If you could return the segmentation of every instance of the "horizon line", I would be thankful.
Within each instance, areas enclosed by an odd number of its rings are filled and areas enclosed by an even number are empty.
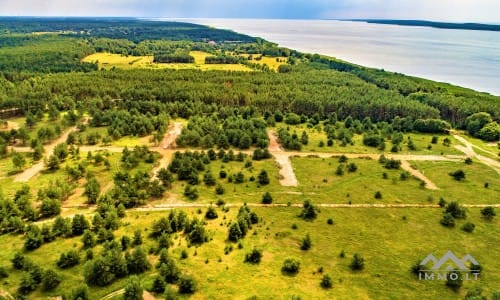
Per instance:
[[[435,22],[454,24],[469,24],[492,25],[500,25],[500,20],[491,22],[473,21],[465,21],[428,19],[402,18],[284,18],[240,17],[188,17],[184,16],[180,17],[168,16],[169,17],[161,16],[116,16],[111,15],[107,16],[77,15],[4,15],[0,14],[0,18],[59,18],[99,18],[104,19],[108,18],[123,19],[221,19],[221,20],[225,19],[234,20],[238,19],[247,20],[291,20],[314,21],[318,21],[322,20],[327,21],[346,21],[350,22],[371,21],[412,21]]]

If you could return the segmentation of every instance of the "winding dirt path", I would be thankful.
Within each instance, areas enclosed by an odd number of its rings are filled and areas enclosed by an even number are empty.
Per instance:
[[[57,145],[66,141],[70,133],[77,131],[77,127],[73,126],[65,131],[62,135],[44,147],[45,154],[43,159],[29,168],[18,174],[14,178],[14,182],[26,182],[28,181],[44,169],[44,159],[48,157],[53,154],[54,149]],[[17,152],[17,148],[15,148]]]
[[[500,174],[500,162],[485,156],[478,154],[474,151],[474,147],[484,152],[496,155],[492,152],[484,149],[473,144],[461,136],[454,134],[453,137],[462,143],[465,146],[459,145],[455,145],[455,148],[461,151],[469,157],[473,157],[477,159],[484,164],[490,167]]]
[[[173,156],[172,150],[169,150],[175,143],[176,140],[181,133],[183,128],[183,124],[179,122],[175,122],[169,129],[162,142],[161,142],[159,147],[152,148],[152,150],[155,150],[161,154],[162,158],[159,160],[158,165],[153,168],[152,172],[155,177],[157,172],[162,168],[166,168],[172,159],[172,154]]]

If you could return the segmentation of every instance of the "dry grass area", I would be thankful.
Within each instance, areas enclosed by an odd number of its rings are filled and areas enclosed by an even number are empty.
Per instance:
[[[182,69],[196,69],[204,71],[218,70],[231,71],[254,71],[251,68],[240,64],[205,64],[205,58],[211,54],[201,51],[191,51],[189,54],[195,58],[195,63],[153,63],[153,56],[125,56],[120,54],[104,53],[97,53],[89,55],[82,60],[83,62],[94,63],[98,62],[99,69],[109,69],[113,68],[128,69],[142,68],[151,69],[162,69],[166,68],[179,70]]]

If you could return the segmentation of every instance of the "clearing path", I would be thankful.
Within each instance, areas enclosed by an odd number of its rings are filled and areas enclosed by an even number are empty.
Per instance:
[[[455,148],[463,152],[468,156],[470,157],[474,157],[484,164],[490,167],[500,174],[500,162],[497,161],[488,157],[486,157],[476,153],[473,148],[476,148],[487,153],[495,154],[491,152],[474,145],[464,138],[456,134],[452,136],[466,146],[456,145]]]
[[[439,188],[429,179],[422,173],[418,170],[411,167],[410,163],[407,161],[401,161],[401,168],[408,172],[413,176],[421,180],[425,183],[425,187],[428,189],[434,190],[438,190]]]
[[[25,170],[21,173],[17,174],[14,179],[14,182],[26,182],[28,181],[44,169],[44,163],[43,158],[42,160],[29,168]],[[76,125],[67,130],[59,137],[44,147],[45,154],[44,158],[48,158],[49,156],[53,154],[54,149],[57,145],[66,141],[70,133],[77,131]]]
[[[154,176],[160,168],[166,168],[170,162],[172,158],[172,150],[168,150],[174,145],[176,140],[181,133],[183,128],[183,124],[179,122],[175,122],[174,124],[170,126],[168,131],[163,140],[160,144],[156,149],[162,156],[162,157],[159,161],[157,166],[153,168],[152,172]]]
[[[269,146],[269,150],[275,158],[280,168],[279,172],[280,176],[280,184],[283,186],[290,186],[294,187],[298,186],[298,182],[295,174],[293,168],[292,164],[290,160],[290,156],[288,153],[284,152],[280,145],[274,132],[272,131],[268,131],[269,140],[270,140]]]

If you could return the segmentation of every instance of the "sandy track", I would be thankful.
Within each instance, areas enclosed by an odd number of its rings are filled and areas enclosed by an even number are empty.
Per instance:
[[[401,161],[401,168],[408,172],[413,176],[424,182],[425,182],[425,187],[428,189],[434,190],[438,190],[439,188],[429,179],[422,173],[418,170],[417,169],[413,169],[408,161]]]
[[[160,144],[160,146],[152,149],[162,154],[162,158],[159,160],[158,165],[153,168],[152,172],[153,176],[156,176],[157,171],[162,168],[166,168],[172,159],[172,150],[168,150],[174,145],[176,140],[181,133],[183,128],[183,124],[179,122],[175,122],[169,129],[163,140]]]
[[[484,152],[489,153],[493,155],[497,155],[496,154],[490,151],[481,148],[475,145],[474,145],[464,138],[460,136],[455,134],[453,137],[462,143],[465,146],[457,145],[455,147],[455,148],[461,151],[469,157],[473,157],[477,159],[484,164],[490,167],[500,174],[500,162],[497,161],[488,157],[486,157],[476,153],[473,148],[476,148]]]
[[[26,182],[28,181],[44,169],[44,163],[43,158],[41,161],[35,164],[29,168],[18,174],[14,178],[14,182]],[[59,137],[44,147],[45,153],[44,158],[48,158],[49,156],[53,154],[54,149],[57,145],[66,141],[69,134],[77,130],[76,125],[67,130]]]
[[[406,204],[396,203],[391,204],[377,203],[361,203],[357,204],[339,203],[322,203],[316,204],[315,202],[315,206],[327,208],[442,208],[437,204],[426,204],[410,203]],[[209,203],[165,203],[163,204],[152,205],[130,209],[128,211],[148,212],[169,210],[181,208],[206,208],[215,206]],[[246,203],[247,206],[252,207],[277,208],[278,207],[303,207],[303,204],[295,203],[297,204],[278,204]],[[500,208],[500,204],[461,204],[461,206],[468,208],[482,208],[491,206],[496,208]],[[83,205],[79,206],[75,206],[65,207],[63,208],[80,208],[95,209],[95,206]],[[223,206],[228,207],[240,207],[245,205],[245,203],[230,203]]]
[[[276,135],[274,131],[268,130],[268,136],[270,141],[268,150],[274,155],[275,159],[279,166],[280,184],[283,186],[290,186],[294,187],[298,186],[298,182],[291,162],[289,153],[284,152],[279,143]]]

